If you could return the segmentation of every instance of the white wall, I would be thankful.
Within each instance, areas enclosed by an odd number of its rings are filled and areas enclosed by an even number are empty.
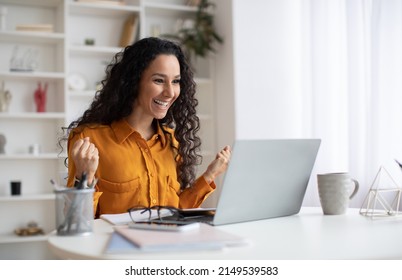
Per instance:
[[[302,91],[311,86],[307,74],[301,71],[303,61],[308,59],[309,52],[303,44],[302,36],[308,36],[302,32],[301,1],[287,0],[217,0],[216,21],[217,30],[225,36],[225,44],[219,48],[216,71],[217,81],[218,118],[220,131],[217,132],[219,145],[232,141],[235,137],[244,139],[249,138],[259,139],[266,138],[306,138],[311,137],[311,124],[310,107],[308,97],[302,98]],[[315,179],[313,172],[305,200],[305,205],[319,205]]]
[[[219,146],[232,142],[235,136],[239,138],[279,138],[300,137],[307,132],[303,131],[302,114],[303,116],[301,90],[304,85],[302,74],[300,70],[303,57],[302,52],[300,5],[298,1],[288,0],[251,0],[247,1],[237,0],[222,0],[217,1],[215,22],[218,32],[223,35],[225,42],[218,47],[218,53],[216,57],[217,105],[217,119],[219,123],[218,140]]]
[[[300,9],[298,1],[286,0],[282,1],[274,0],[253,0],[249,1],[233,0],[233,8],[234,66],[235,95],[236,101],[236,136],[240,138],[285,138],[300,137],[302,133],[301,87],[302,83],[300,68],[301,58]]]

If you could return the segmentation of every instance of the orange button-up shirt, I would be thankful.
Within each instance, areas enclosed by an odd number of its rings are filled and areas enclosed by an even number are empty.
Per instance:
[[[176,141],[164,133],[159,126],[156,134],[148,141],[143,139],[141,135],[124,120],[120,120],[109,125],[98,125],[75,129],[76,134],[71,133],[68,142],[68,159],[72,158],[70,153],[74,142],[85,137],[89,137],[91,142],[96,146],[99,152],[99,164],[95,176],[98,180],[95,190],[94,199],[94,206],[96,217],[102,214],[124,213],[132,206],[144,206],[148,207],[156,205],[171,206],[182,208],[191,208],[198,207],[216,187],[214,183],[208,184],[201,175],[191,187],[181,190],[177,177],[177,163],[175,159],[175,153],[172,147],[172,140],[177,145]],[[67,185],[71,187],[74,183],[75,167],[73,160],[68,160],[68,171],[69,175]]]

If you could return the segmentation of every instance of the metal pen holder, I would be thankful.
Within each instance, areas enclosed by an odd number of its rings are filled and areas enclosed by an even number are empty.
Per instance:
[[[55,190],[56,198],[56,220],[57,234],[62,236],[83,235],[88,235],[92,233],[94,216],[93,209],[93,197],[94,189],[87,189],[66,188],[59,190]]]

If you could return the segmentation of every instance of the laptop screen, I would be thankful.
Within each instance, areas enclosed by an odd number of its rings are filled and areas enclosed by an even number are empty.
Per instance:
[[[219,198],[213,223],[215,225],[219,225],[292,215],[297,214],[300,210],[315,161],[321,141],[320,139],[271,139],[267,140],[236,140],[234,144],[230,163],[224,177],[221,193]]]

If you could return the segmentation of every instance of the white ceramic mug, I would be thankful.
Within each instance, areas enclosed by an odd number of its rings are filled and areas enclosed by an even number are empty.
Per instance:
[[[359,188],[359,184],[358,181],[350,177],[349,173],[330,173],[326,174],[318,174],[317,177],[319,195],[322,208],[325,215],[339,215],[345,213],[349,205],[350,200],[355,196]]]

